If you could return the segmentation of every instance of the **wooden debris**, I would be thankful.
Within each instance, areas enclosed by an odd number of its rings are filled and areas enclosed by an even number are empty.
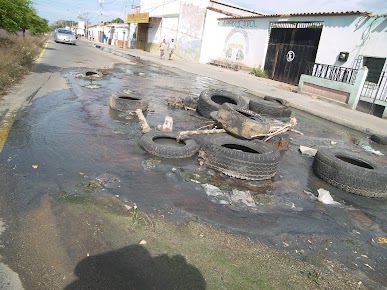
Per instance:
[[[265,134],[261,134],[252,136],[253,138],[262,137],[267,137],[262,140],[265,142],[269,140],[275,136],[290,130],[294,130],[292,128],[297,125],[297,121],[295,117],[291,118],[290,119],[288,123],[284,123],[279,121],[274,121],[271,125],[269,131],[271,133]],[[304,134],[300,132],[295,130],[293,131],[296,132],[300,134]]]
[[[226,133],[226,130],[222,129],[209,129],[207,130],[200,130],[186,131],[182,131],[177,134],[177,138],[175,139],[179,140],[184,136],[198,135],[203,134],[215,134]]]
[[[141,109],[137,109],[135,112],[137,115],[139,119],[141,126],[142,131],[143,133],[147,133],[151,131],[151,129],[146,120],[143,114]]]
[[[165,119],[164,123],[162,125],[158,125],[157,127],[160,131],[167,132],[172,132],[173,130],[173,118],[169,116],[166,116]]]

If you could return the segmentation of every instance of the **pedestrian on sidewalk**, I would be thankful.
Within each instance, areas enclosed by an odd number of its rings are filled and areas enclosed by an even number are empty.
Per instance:
[[[166,48],[167,44],[165,39],[163,39],[163,40],[160,44],[160,59],[162,59],[164,55],[164,52]]]
[[[172,55],[176,46],[176,42],[175,44],[174,39],[171,39],[171,43],[170,41],[168,48],[169,48],[169,60],[171,60]]]

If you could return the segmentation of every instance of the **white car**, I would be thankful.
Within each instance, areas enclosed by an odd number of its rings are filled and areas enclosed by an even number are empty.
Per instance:
[[[59,28],[55,31],[54,36],[54,40],[55,42],[68,43],[74,45],[76,45],[76,37],[72,31],[64,29]]]

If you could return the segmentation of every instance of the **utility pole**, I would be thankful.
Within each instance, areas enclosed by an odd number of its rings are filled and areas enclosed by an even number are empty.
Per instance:
[[[85,36],[88,37],[88,25],[91,18],[90,15],[90,13],[88,12],[81,14],[80,15],[80,10],[77,18],[79,20],[81,20],[85,22]]]
[[[103,44],[103,31],[104,30],[100,31],[101,26],[101,22],[103,6],[104,0],[99,0],[100,12],[99,19],[99,23],[98,28],[99,26],[98,32],[98,36],[99,42],[102,42]]]

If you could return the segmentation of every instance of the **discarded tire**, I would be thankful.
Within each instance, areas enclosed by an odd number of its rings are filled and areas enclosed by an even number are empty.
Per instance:
[[[376,143],[384,145],[387,145],[387,137],[376,135],[371,135],[370,139]]]
[[[210,113],[214,111],[217,111],[222,104],[227,103],[233,104],[239,107],[247,108],[247,102],[241,97],[231,92],[223,90],[212,89],[208,89],[201,92],[199,98],[197,108],[198,113],[203,116],[207,118],[211,118]]]
[[[328,183],[345,191],[356,194],[369,197],[387,197],[387,169],[384,167],[379,165],[367,155],[349,152],[342,150],[334,150],[324,149],[317,152],[313,162],[313,170],[317,176]]]
[[[250,180],[264,180],[272,178],[276,173],[278,163],[280,159],[280,152],[270,145],[258,140],[253,142],[245,140],[238,139],[226,134],[221,134],[214,136],[209,136],[203,147],[205,154],[204,160],[206,165],[229,176],[241,179]]]
[[[142,148],[149,153],[159,157],[168,158],[185,158],[193,156],[198,150],[198,146],[196,142],[192,139],[188,138],[183,138],[179,141],[176,140],[177,133],[167,133],[158,131],[154,131],[143,135],[139,143]]]
[[[264,99],[264,100],[279,104],[285,107],[289,107],[289,102],[283,99],[269,96],[265,96]]]
[[[291,110],[287,107],[275,101],[271,101],[259,99],[254,99],[256,100],[250,100],[249,104],[249,108],[250,110],[255,112],[264,116],[279,117],[290,117],[291,115]]]
[[[124,112],[131,112],[140,109],[143,111],[147,110],[148,106],[148,102],[140,97],[136,96],[132,96],[128,94],[119,94],[115,95],[115,94],[110,97],[110,107],[113,109]]]
[[[236,136],[241,137],[248,139],[251,139],[257,136],[257,135],[269,133],[270,128],[270,124],[268,120],[260,115],[254,112],[244,108],[237,107],[233,105],[225,103],[220,107],[218,113],[217,111],[216,119],[222,126],[226,131]]]

